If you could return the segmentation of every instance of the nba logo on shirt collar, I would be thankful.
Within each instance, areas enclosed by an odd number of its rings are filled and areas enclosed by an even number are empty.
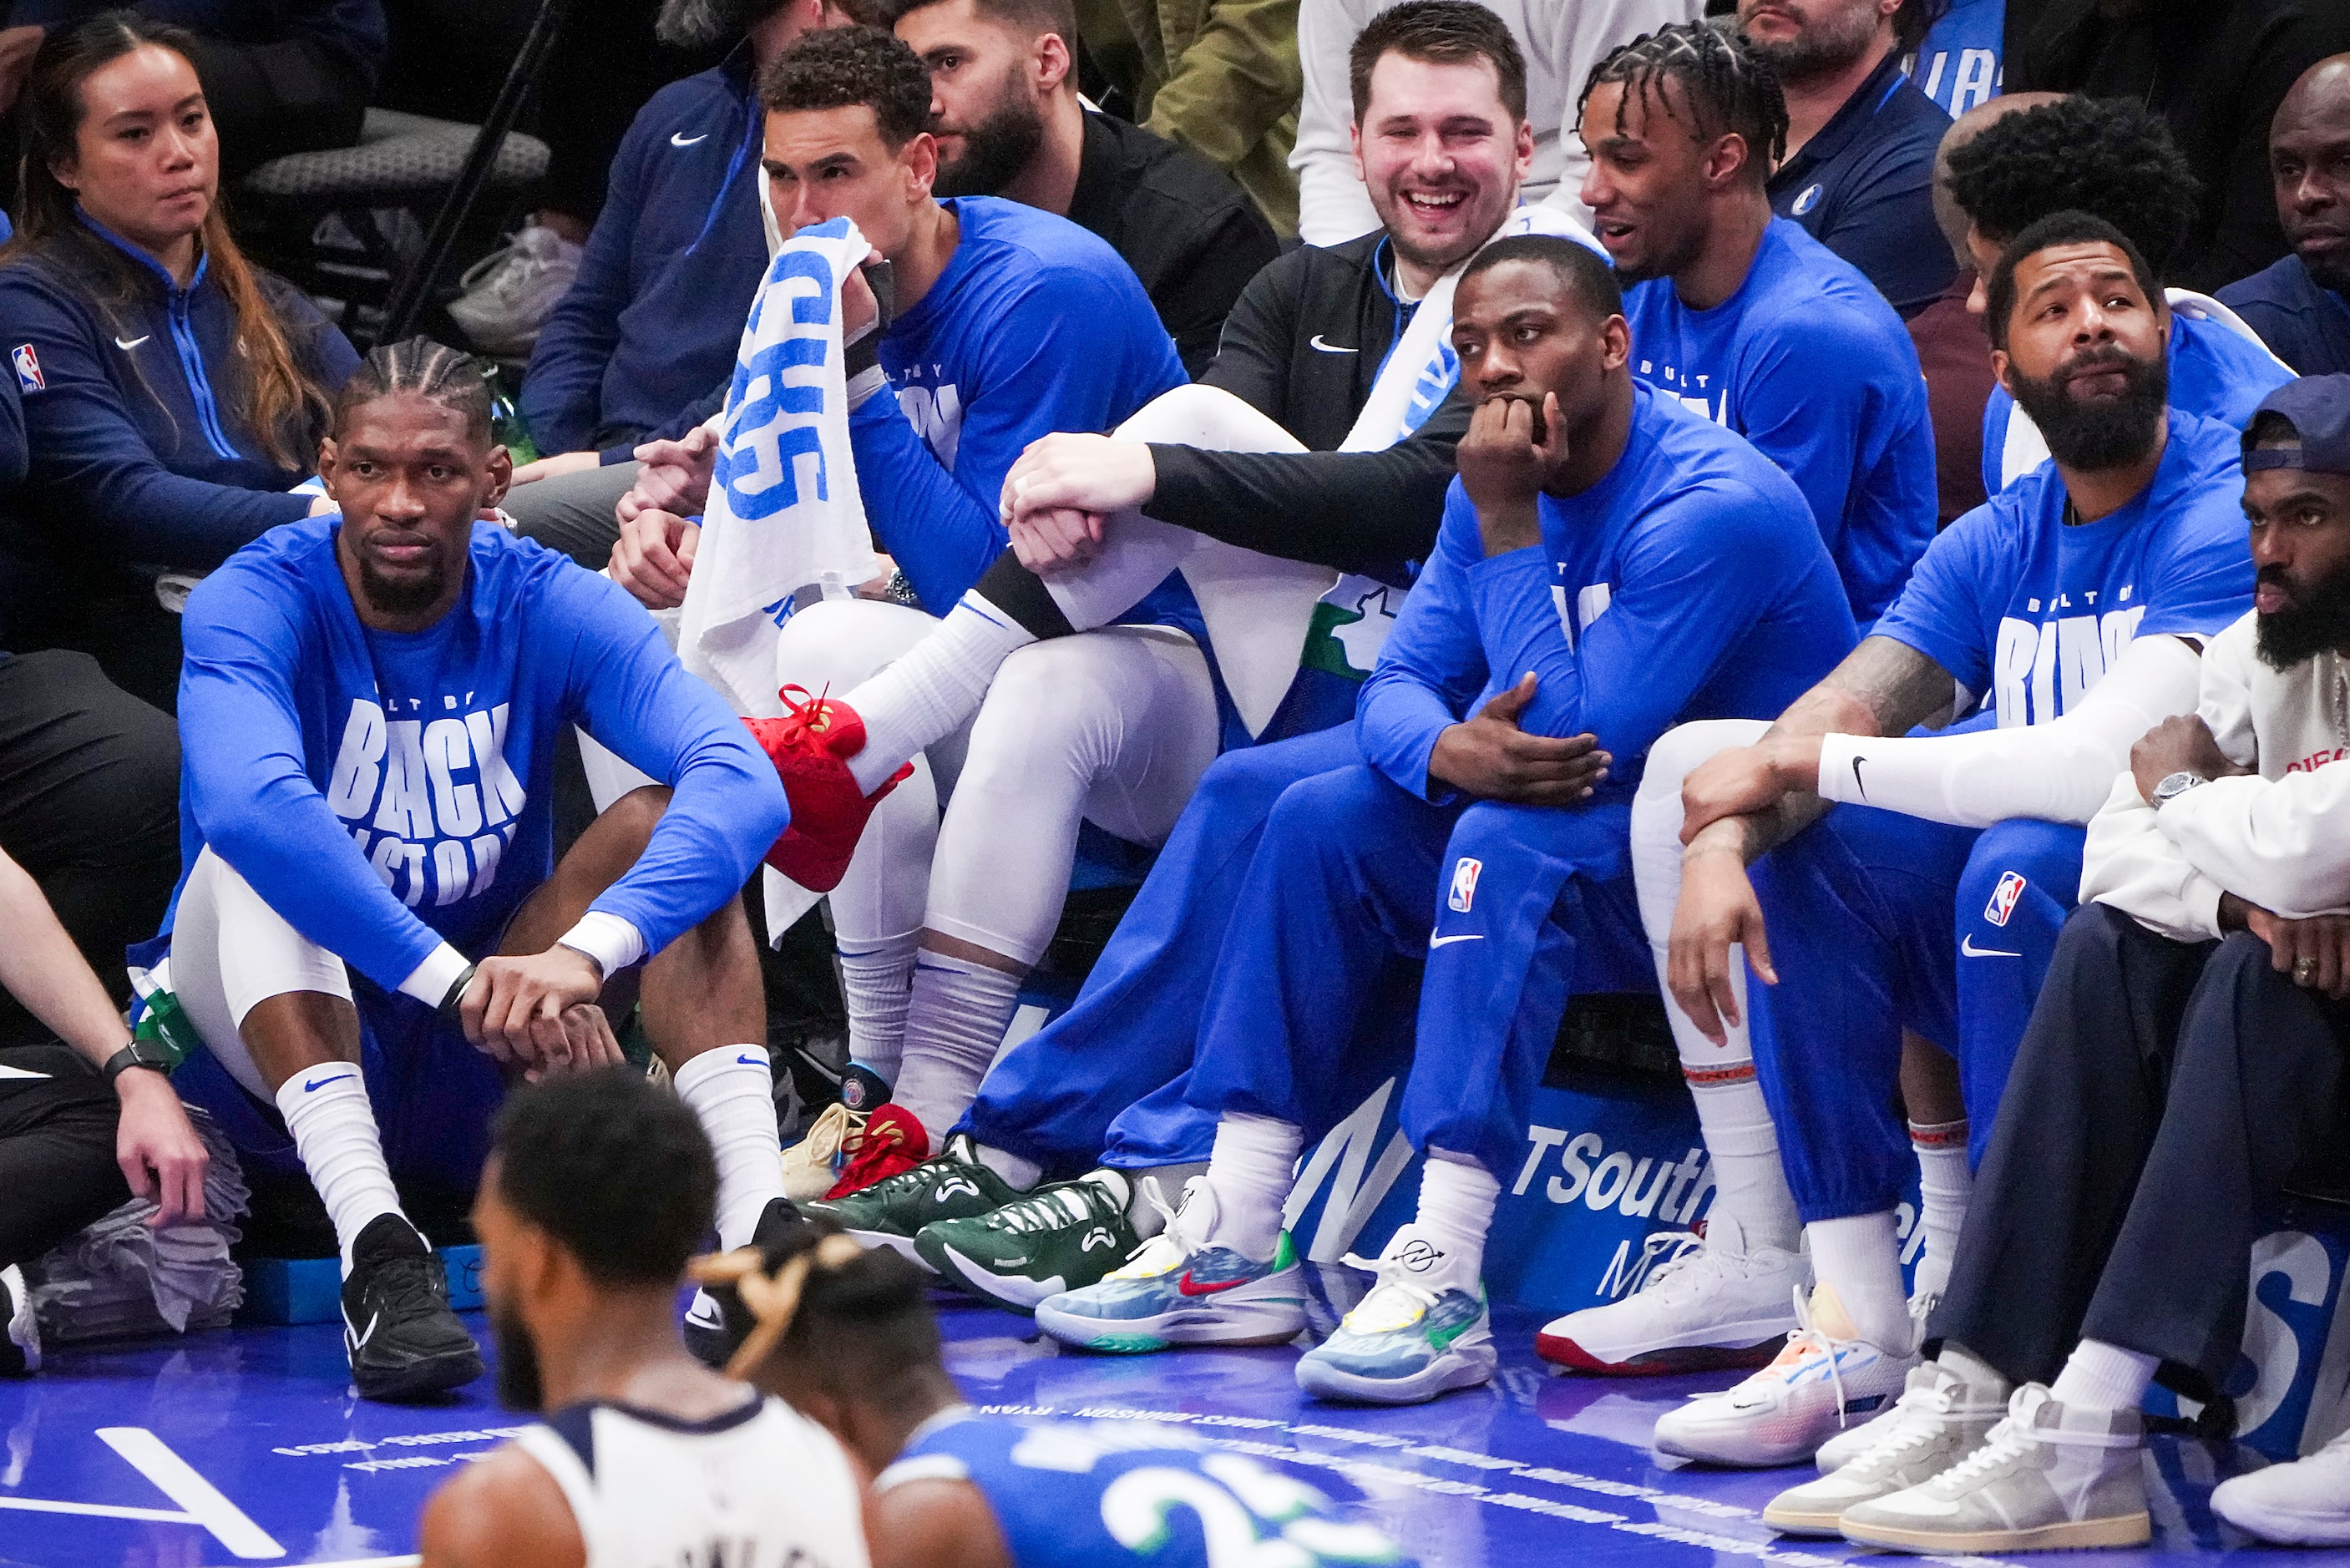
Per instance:
[[[1482,861],[1465,857],[1456,861],[1448,903],[1451,910],[1466,913],[1471,909],[1478,879],[1482,870]]]
[[[1807,213],[1816,205],[1822,192],[1822,185],[1814,183],[1804,190],[1792,204],[1791,214],[1799,217]]]
[[[45,380],[33,346],[29,342],[16,346],[10,353],[22,390],[27,392],[45,390]]]
[[[2026,878],[2019,873],[2010,871],[2003,873],[1985,908],[1984,919],[1995,927],[2005,927],[2016,903],[2026,886]]]

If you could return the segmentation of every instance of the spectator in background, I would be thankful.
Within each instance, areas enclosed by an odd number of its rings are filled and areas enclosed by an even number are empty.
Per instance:
[[[218,209],[219,140],[192,58],[200,47],[182,30],[117,11],[47,36],[34,62],[25,102],[26,183],[18,234],[0,254],[0,320],[29,436],[31,461],[8,583],[14,646],[81,646],[124,688],[161,708],[175,705],[179,659],[178,618],[157,600],[159,574],[205,572],[269,528],[332,504],[289,490],[311,472],[327,409],[321,388],[338,386],[358,362],[350,345],[299,293],[250,266]]]
[[[1952,0],[1910,47],[1905,68],[1922,92],[1955,119],[2001,94],[2002,36],[2007,7],[2004,0]]]
[[[1299,0],[1184,0],[1169,6],[1157,0],[1078,0],[1079,31],[1093,56],[1131,107],[1131,118],[1154,133],[1197,151],[1234,178],[1284,239],[1298,232],[1298,189],[1287,162],[1296,133],[1296,111],[1301,89],[1297,37]]]
[[[1950,153],[2003,115],[2057,100],[2057,95],[2022,94],[2002,97],[1962,114],[1945,134],[1937,153],[1932,197],[1936,223],[1958,266],[1942,296],[1906,323],[1925,373],[1935,438],[1939,526],[1945,526],[1988,498],[1982,472],[1983,411],[1997,383],[1991,369],[1990,341],[1981,315],[1970,306],[1979,278],[1967,242],[1969,221],[1950,190]]]
[[[1611,4],[1565,4],[1558,0],[1487,0],[1509,27],[1527,65],[1525,115],[1535,133],[1533,171],[1522,189],[1522,200],[1549,203],[1587,228],[1593,218],[1578,193],[1590,160],[1575,130],[1575,100],[1592,69],[1615,48],[1662,26],[1696,20],[1703,11],[1702,0],[1616,0]],[[1295,147],[1289,162],[1299,181],[1299,234],[1309,244],[1334,246],[1382,227],[1367,190],[1356,149],[1366,85],[1349,78],[1349,50],[1367,22],[1399,0],[1301,0],[1297,31],[1304,80]]]
[[[588,241],[577,277],[543,325],[525,376],[519,406],[543,459],[519,470],[506,504],[521,533],[597,569],[606,563],[617,529],[613,508],[636,480],[635,447],[652,437],[682,435],[719,408],[746,317],[770,258],[758,195],[759,75],[804,32],[846,20],[827,0],[666,0],[657,25],[664,43],[696,48],[733,39],[735,46],[718,67],[664,87],[639,114],[614,161],[605,205]]]
[[[941,155],[935,191],[941,196],[997,195],[1066,217],[1109,243],[1139,276],[1191,376],[1198,377],[1214,357],[1225,318],[1247,282],[1279,253],[1271,226],[1241,190],[1201,155],[1081,104],[1075,72],[1076,24],[1068,0],[897,0],[888,5],[897,36],[921,57],[931,73],[932,129]]]
[[[182,50],[196,68],[218,128],[222,167],[232,181],[269,159],[301,151],[354,144],[388,50],[388,33],[382,0],[133,0],[126,8],[151,21],[189,30]],[[48,35],[68,32],[111,8],[120,0],[14,0],[0,35],[0,114],[15,106]]]
[[[1924,0],[1739,0],[1739,31],[1775,72],[1787,106],[1787,151],[1766,185],[1773,213],[1791,219],[1859,270],[1906,319],[1933,302],[1950,282],[1953,265],[1938,241],[1930,196],[1935,150],[1951,118],[1902,75],[1900,61],[1922,31]]]
[[[2269,155],[2278,216],[2293,253],[2256,275],[2219,290],[2219,299],[2238,312],[2280,358],[2303,376],[2350,371],[2350,53],[2324,59],[2303,75],[2281,105],[2270,131]]]
[[[1950,193],[1970,222],[1967,248],[1986,278],[2006,244],[2037,220],[2061,211],[2085,212],[2106,221],[2130,238],[2158,278],[2167,282],[2194,223],[2199,193],[2189,164],[2160,117],[2137,105],[2071,96],[1994,120],[1950,154]],[[2293,375],[2225,306],[2203,296],[2173,286],[2165,290],[2169,311],[2168,392],[2171,407],[2241,430],[2263,395]],[[1997,493],[2046,461],[2048,443],[2004,388],[1994,389],[1983,413],[1983,480],[1987,492]],[[1984,299],[1979,287],[1970,308]]]
[[[2199,185],[2200,196],[2185,237],[2167,266],[2158,261],[2166,281],[2206,294],[2269,265],[2287,252],[2272,196],[2266,143],[2275,109],[2297,78],[2317,59],[2350,49],[2350,7],[2338,0],[2043,0],[2012,20],[2005,59],[2009,89],[2061,91],[2144,105],[2168,122]]]

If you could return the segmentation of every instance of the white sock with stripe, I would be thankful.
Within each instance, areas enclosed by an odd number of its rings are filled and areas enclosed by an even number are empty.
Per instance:
[[[401,1214],[399,1195],[389,1174],[380,1132],[359,1067],[356,1064],[333,1063],[290,1075],[274,1096],[305,1168],[331,1217],[339,1247],[343,1273],[348,1275],[355,1241],[369,1223],[386,1213]]]
[[[748,1245],[770,1200],[785,1196],[778,1126],[773,1100],[773,1078],[768,1054],[763,1046],[743,1044],[702,1052],[674,1070],[672,1081],[678,1096],[693,1111],[712,1144],[718,1175],[717,1231],[722,1250]]]

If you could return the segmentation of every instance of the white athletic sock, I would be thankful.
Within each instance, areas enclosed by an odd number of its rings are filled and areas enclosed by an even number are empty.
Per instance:
[[[722,1250],[747,1246],[770,1200],[785,1196],[769,1055],[764,1046],[744,1044],[704,1052],[673,1070],[675,1093],[695,1115],[712,1146],[718,1178],[717,1231]]]
[[[851,942],[844,939],[837,946],[848,1026],[850,1060],[894,1085],[899,1072],[919,931],[910,931],[899,936]]]
[[[1012,1188],[1024,1191],[1035,1186],[1044,1170],[1039,1163],[1003,1149],[974,1143],[972,1151],[977,1162],[994,1173]]]
[[[1685,1054],[1682,1067],[1696,1106],[1716,1186],[1711,1215],[1735,1218],[1751,1246],[1767,1246],[1792,1251],[1798,1246],[1803,1227],[1783,1172],[1775,1129],[1757,1081],[1751,1054],[1735,1060],[1708,1042],[1707,1049],[1712,1059],[1698,1066]],[[1743,1046],[1742,1030],[1733,1033],[1732,1045]],[[1678,1010],[1668,1003],[1668,1012],[1678,1018]]]
[[[2060,1404],[2116,1410],[2137,1410],[2141,1405],[2159,1365],[2159,1359],[2095,1339],[2083,1339],[2068,1357],[2050,1394]]]
[[[1209,1166],[1204,1162],[1188,1162],[1136,1170],[1130,1173],[1106,1168],[1089,1174],[1088,1179],[1112,1177],[1123,1184],[1125,1210],[1139,1240],[1149,1241],[1164,1232],[1170,1214],[1180,1207],[1185,1189],[1192,1179],[1205,1176]]]
[[[2003,1391],[2012,1388],[2005,1375],[1956,1341],[1945,1339],[1935,1359],[1936,1364],[1954,1373],[1977,1388],[1997,1388]]]
[[[970,590],[930,634],[893,663],[842,696],[866,725],[866,744],[847,763],[859,788],[869,794],[919,753],[951,733],[976,713],[999,667],[1010,654],[1038,639],[1011,618]]]
[[[1909,1137],[1920,1168],[1921,1208],[1918,1223],[1924,1227],[1924,1248],[1915,1272],[1917,1295],[1939,1294],[1946,1289],[1954,1261],[1956,1246],[1970,1198],[1973,1179],[1968,1155],[1970,1122],[1962,1118],[1941,1124],[1908,1123]]]
[[[1481,1276],[1482,1252],[1499,1191],[1498,1182],[1481,1162],[1470,1156],[1431,1148],[1424,1164],[1415,1223],[1435,1245],[1451,1255],[1462,1272],[1455,1277],[1475,1280]]]
[[[1812,1222],[1804,1228],[1810,1246],[1814,1275],[1821,1284],[1831,1286],[1860,1338],[1877,1345],[1906,1353],[1913,1346],[1914,1334],[1900,1272],[1895,1214],[1887,1211]]]
[[[917,955],[905,1031],[906,1051],[892,1100],[921,1122],[935,1151],[970,1105],[997,1052],[1016,1007],[1021,978],[985,965],[927,950]]]
[[[1273,1258],[1282,1228],[1282,1210],[1293,1186],[1295,1165],[1303,1146],[1303,1129],[1295,1124],[1263,1116],[1227,1111],[1219,1119],[1207,1179],[1215,1199],[1216,1218],[1206,1241],[1231,1249],[1255,1262]]]
[[[275,1098],[305,1169],[332,1218],[346,1276],[350,1269],[354,1242],[369,1223],[383,1214],[401,1214],[399,1196],[390,1176],[362,1074],[357,1064],[336,1063],[290,1075],[278,1089]]]

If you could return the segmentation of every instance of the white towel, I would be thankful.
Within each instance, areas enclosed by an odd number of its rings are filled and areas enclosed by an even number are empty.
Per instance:
[[[780,623],[811,593],[846,593],[877,572],[849,442],[840,323],[840,286],[871,248],[851,222],[838,219],[799,231],[777,251],[743,331],[723,413],[717,462],[682,612],[678,650],[685,668],[707,680],[742,714],[773,716],[783,711],[774,686],[775,644]]]

